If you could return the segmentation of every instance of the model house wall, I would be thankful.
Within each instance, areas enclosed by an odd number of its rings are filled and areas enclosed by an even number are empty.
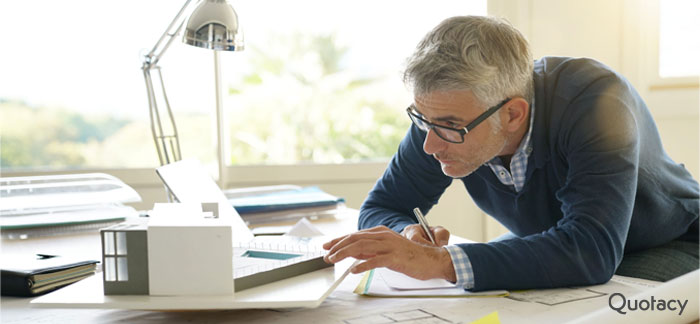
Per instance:
[[[149,289],[147,238],[147,228],[145,223],[124,222],[101,230],[102,248],[103,254],[102,258],[104,290],[104,295],[149,295]]]
[[[135,295],[171,296],[184,295],[232,295],[234,291],[233,274],[233,256],[231,219],[217,217],[216,213],[203,213],[201,204],[181,204],[156,204],[149,216],[138,223],[123,223],[101,230],[104,272],[103,270],[104,295],[130,294]]]

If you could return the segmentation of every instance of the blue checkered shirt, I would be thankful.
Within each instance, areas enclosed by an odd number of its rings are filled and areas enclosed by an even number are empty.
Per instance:
[[[512,157],[510,165],[510,173],[504,166],[500,158],[495,157],[485,164],[489,166],[501,183],[507,186],[512,186],[516,192],[520,191],[524,185],[528,158],[532,151],[531,135],[533,126],[534,116],[534,100],[530,107],[531,107],[529,126],[526,136],[524,137],[515,153]]]
[[[530,106],[530,113],[529,128],[526,135],[521,142],[511,160],[510,167],[511,173],[504,167],[500,158],[496,157],[486,163],[491,169],[499,180],[505,185],[512,186],[517,193],[523,188],[525,180],[525,175],[527,168],[527,160],[532,151],[531,135],[534,121],[534,99]],[[456,276],[456,280],[455,285],[466,289],[470,289],[474,287],[474,276],[472,266],[468,256],[464,250],[456,245],[444,246],[450,255],[452,260]]]

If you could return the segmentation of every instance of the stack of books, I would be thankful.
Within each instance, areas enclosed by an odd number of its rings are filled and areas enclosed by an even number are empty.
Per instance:
[[[249,224],[256,224],[289,221],[295,221],[304,217],[312,219],[336,215],[340,209],[345,208],[345,200],[327,193],[316,187],[278,186],[274,187],[264,187],[260,190],[230,190],[226,192],[228,200],[234,207],[244,221]]]
[[[17,296],[24,297],[40,295],[54,290],[88,277],[95,273],[98,261],[79,259],[49,255],[33,255],[2,255],[2,265],[0,270],[1,276],[0,280],[1,294],[5,296]]]

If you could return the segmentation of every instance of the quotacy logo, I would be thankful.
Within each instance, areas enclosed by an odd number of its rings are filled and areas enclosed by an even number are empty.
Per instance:
[[[657,299],[653,296],[650,296],[650,299],[632,300],[628,300],[622,293],[612,293],[609,298],[609,307],[620,314],[627,314],[627,311],[673,311],[680,309],[678,315],[681,316],[688,302],[687,298],[683,303],[678,299],[664,300],[666,299]]]

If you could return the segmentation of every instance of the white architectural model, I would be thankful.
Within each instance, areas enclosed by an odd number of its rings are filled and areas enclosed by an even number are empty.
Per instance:
[[[332,266],[323,261],[324,251],[315,249],[305,244],[297,244],[285,237],[277,241],[247,241],[232,236],[235,226],[233,218],[222,212],[233,207],[216,203],[175,203],[171,204],[156,204],[149,217],[136,222],[125,222],[101,230],[103,253],[103,283],[105,295],[142,295],[165,296],[214,295],[231,295],[235,292]]]
[[[232,225],[230,218],[219,218],[218,204],[156,204],[150,216],[140,223],[122,223],[102,230],[104,294],[109,295],[113,294],[170,296],[185,295],[232,295],[234,291]]]

